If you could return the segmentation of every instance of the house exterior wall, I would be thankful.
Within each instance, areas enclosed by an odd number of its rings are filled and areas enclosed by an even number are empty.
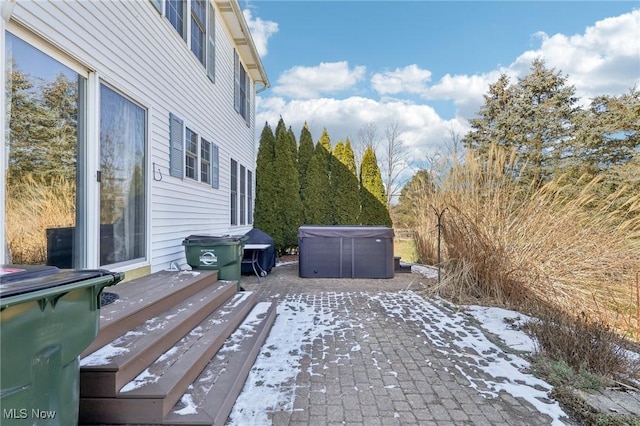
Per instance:
[[[183,239],[190,234],[244,234],[252,225],[230,226],[230,163],[231,157],[255,176],[254,111],[255,88],[250,84],[250,126],[234,107],[234,42],[215,4],[215,83],[210,80],[205,69],[167,19],[159,13],[150,1],[23,1],[17,0],[6,29],[21,34],[32,34],[58,53],[69,57],[72,62],[89,72],[89,91],[97,89],[102,82],[147,110],[147,258],[146,262],[125,266],[124,270],[149,266],[151,272],[168,268],[173,262],[185,266]],[[184,125],[219,147],[219,185],[218,189],[195,180],[170,176],[170,159],[169,118],[171,113],[184,121]],[[98,134],[96,121],[98,105],[88,105],[89,117],[88,139],[89,161],[97,161]],[[100,199],[91,193],[96,189],[88,188],[88,220],[96,220],[95,205]],[[85,267],[96,267],[97,256],[90,255]],[[97,244],[96,234],[89,236],[89,244]],[[88,168],[90,174],[96,172],[96,166]]]

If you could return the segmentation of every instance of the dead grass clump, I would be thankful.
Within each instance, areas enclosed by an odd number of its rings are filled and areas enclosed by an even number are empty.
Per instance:
[[[557,312],[543,314],[539,313],[537,319],[529,322],[527,326],[529,332],[535,337],[538,347],[538,356],[554,364],[553,371],[548,371],[546,376],[552,378],[562,376],[560,365],[566,364],[574,374],[569,373],[565,376],[565,380],[558,380],[558,385],[572,385],[579,388],[598,388],[600,377],[611,379],[629,374],[636,375],[640,372],[640,367],[636,361],[632,359],[625,349],[626,343],[612,327],[599,318],[593,318],[584,313],[575,316]]]
[[[452,169],[433,174],[434,178],[440,176],[433,192],[416,204],[419,221],[417,243],[420,260],[433,262],[437,238],[437,220],[434,210],[445,210],[442,223],[442,245],[444,280],[432,290],[443,296],[453,296],[460,300],[464,297],[508,307],[546,305],[565,312],[583,312],[590,318],[597,318],[627,337],[640,339],[635,281],[635,275],[640,269],[640,202],[632,197],[621,203],[619,191],[602,200],[596,198],[599,178],[584,182],[571,182],[561,176],[538,189],[518,182],[521,170],[514,154],[493,148],[484,161],[469,154],[462,165],[454,164]]]
[[[47,181],[29,176],[24,176],[19,181],[11,182],[7,185],[6,202],[6,235],[12,263],[17,264],[45,264],[47,259],[47,249],[46,230],[50,228],[68,227],[75,225],[75,182],[59,177]]]

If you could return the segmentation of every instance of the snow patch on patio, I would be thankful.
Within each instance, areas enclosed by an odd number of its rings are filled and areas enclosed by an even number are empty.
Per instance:
[[[500,392],[507,392],[515,397],[524,399],[541,412],[551,417],[553,424],[564,424],[561,420],[566,415],[557,403],[549,398],[550,385],[528,373],[529,363],[518,355],[505,352],[485,336],[486,331],[499,337],[509,346],[519,351],[532,351],[535,343],[517,327],[528,318],[518,313],[497,308],[476,307],[451,307],[437,300],[427,301],[413,291],[403,292],[382,292],[374,295],[330,292],[318,294],[291,295],[277,305],[278,316],[230,415],[230,425],[270,424],[269,414],[279,411],[293,413],[296,390],[296,377],[302,373],[313,374],[314,360],[322,359],[324,370],[330,362],[340,365],[351,357],[350,353],[334,353],[329,356],[328,341],[349,338],[356,329],[366,337],[350,346],[351,351],[360,351],[360,344],[368,339],[366,323],[382,315],[386,316],[385,321],[416,324],[424,336],[424,345],[430,345],[453,363],[453,368],[445,370],[450,374],[463,376],[468,382],[468,386],[487,398],[496,398]],[[365,298],[370,313],[364,319],[351,314],[352,297]],[[480,329],[470,321],[469,314],[483,324]],[[373,356],[375,366],[387,359],[376,360]],[[426,360],[432,368],[438,368],[436,364]],[[386,385],[390,389],[397,385]]]

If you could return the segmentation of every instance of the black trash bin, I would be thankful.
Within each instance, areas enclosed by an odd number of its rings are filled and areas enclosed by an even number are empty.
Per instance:
[[[26,423],[42,425],[69,425],[77,423],[79,406],[79,356],[96,338],[99,328],[99,313],[101,292],[105,286],[116,284],[124,278],[124,274],[100,270],[62,270],[52,266],[0,265],[0,349],[2,364],[0,382],[0,405],[2,409],[2,425],[22,425]]]

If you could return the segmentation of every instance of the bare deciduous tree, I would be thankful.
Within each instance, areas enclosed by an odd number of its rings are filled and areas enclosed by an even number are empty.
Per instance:
[[[385,189],[387,200],[387,206],[390,210],[393,198],[399,196],[402,185],[400,181],[401,174],[409,167],[408,162],[408,151],[406,146],[400,137],[401,133],[397,122],[388,125],[385,129],[385,139],[383,163]]]

